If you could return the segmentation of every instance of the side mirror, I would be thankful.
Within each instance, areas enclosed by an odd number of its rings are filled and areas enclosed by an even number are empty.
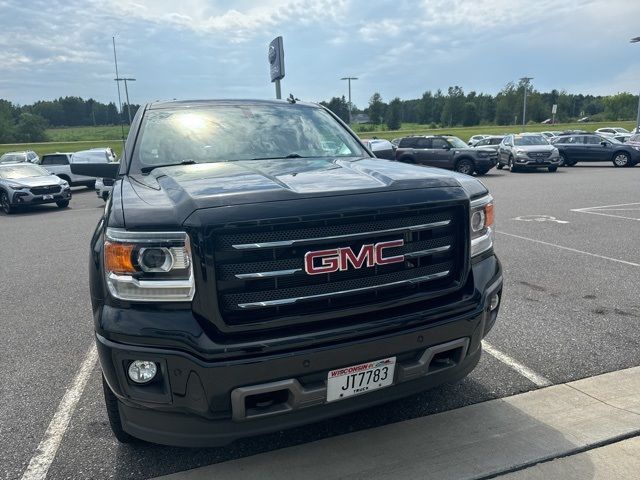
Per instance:
[[[117,178],[120,166],[120,162],[116,163],[77,163],[71,164],[71,172],[78,175],[82,175],[92,177],[106,178],[113,179]]]
[[[600,144],[604,147],[606,147],[608,144],[609,143],[605,141],[601,141]]]

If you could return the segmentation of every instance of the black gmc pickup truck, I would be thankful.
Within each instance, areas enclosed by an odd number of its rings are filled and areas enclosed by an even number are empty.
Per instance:
[[[90,261],[91,299],[108,415],[115,436],[124,443],[136,438],[164,444],[187,446],[224,445],[236,439],[305,424],[393,400],[468,375],[481,356],[481,341],[495,323],[502,291],[502,270],[493,250],[493,200],[481,182],[467,175],[374,158],[353,132],[329,111],[316,104],[233,100],[154,103],[141,108],[135,117],[120,165],[74,165],[76,173],[117,179],[92,238]]]

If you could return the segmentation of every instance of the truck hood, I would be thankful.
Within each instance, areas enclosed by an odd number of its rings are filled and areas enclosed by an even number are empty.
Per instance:
[[[125,222],[129,218],[137,225],[141,222],[167,225],[168,222],[180,224],[194,211],[199,209],[307,198],[347,195],[394,190],[434,188],[465,188],[470,197],[481,195],[487,190],[480,182],[472,177],[457,174],[439,169],[411,165],[398,162],[366,157],[354,159],[334,158],[288,159],[223,162],[158,168],[146,175],[133,175],[124,179],[122,185],[122,203],[125,207]]]

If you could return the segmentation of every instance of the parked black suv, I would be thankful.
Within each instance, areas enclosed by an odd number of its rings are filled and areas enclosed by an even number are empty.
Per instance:
[[[474,173],[481,175],[486,173],[497,164],[497,154],[494,150],[470,147],[457,137],[445,135],[437,136],[413,136],[402,138],[396,151],[396,160],[405,163],[427,165],[452,170],[469,175]]]
[[[553,140],[553,145],[559,150],[562,163],[567,166],[573,166],[579,162],[612,162],[615,167],[631,167],[640,162],[640,148],[634,145],[621,142],[612,137],[608,137],[595,134],[572,134],[570,135],[563,135]]]
[[[402,397],[468,375],[481,357],[481,341],[496,321],[502,290],[502,270],[493,250],[493,200],[482,183],[471,177],[372,157],[353,132],[329,111],[315,104],[238,100],[154,103],[141,108],[134,119],[120,165],[72,165],[76,173],[116,179],[103,216],[91,238],[90,286],[96,337],[104,379],[104,393],[111,427],[119,440],[126,442],[135,437],[158,443],[187,446],[220,445],[244,437],[317,421]]]

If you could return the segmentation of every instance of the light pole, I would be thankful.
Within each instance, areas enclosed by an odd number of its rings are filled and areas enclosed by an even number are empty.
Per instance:
[[[354,80],[358,80],[358,78],[356,77],[344,77],[340,79],[343,80],[347,80],[348,82],[348,100],[349,124],[351,124],[352,120],[352,113],[351,92],[351,81]]]
[[[529,82],[534,78],[532,77],[523,77],[519,79],[523,83],[524,89],[524,93],[523,112],[522,121],[523,131],[525,130],[526,126],[526,115],[527,95],[529,86]]]
[[[127,103],[127,107],[129,124],[130,126],[131,124],[132,118],[131,120],[130,104],[128,92],[128,87],[127,82],[130,81],[136,81],[136,79],[134,78],[122,78],[118,77],[114,79],[114,80],[118,82],[122,81],[124,82],[125,90],[125,94]]]
[[[637,115],[636,128],[636,134],[640,134],[640,94],[639,96],[638,111]],[[630,40],[631,43],[640,43],[640,37],[635,37]]]

